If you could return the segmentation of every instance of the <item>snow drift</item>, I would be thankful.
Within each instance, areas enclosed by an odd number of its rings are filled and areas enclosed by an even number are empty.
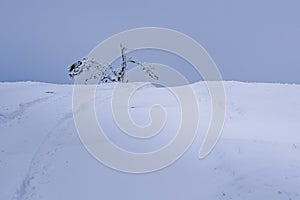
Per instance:
[[[122,173],[111,169],[103,165],[92,157],[83,146],[77,134],[73,119],[72,108],[72,85],[59,85],[30,82],[19,82],[15,83],[0,83],[0,200],[15,199],[41,199],[45,200],[62,199],[210,199],[241,199],[245,200],[262,199],[300,199],[300,85],[292,85],[256,83],[224,82],[227,96],[227,114],[221,138],[209,156],[203,160],[199,160],[197,156],[203,137],[204,132],[208,125],[211,110],[210,97],[204,83],[200,82],[192,85],[198,98],[201,117],[197,137],[189,150],[174,164],[162,170],[151,173],[138,175]],[[138,91],[132,98],[130,102],[129,111],[136,123],[143,125],[149,123],[148,109],[155,103],[160,103],[166,107],[168,114],[165,128],[159,136],[147,141],[139,141],[122,134],[114,124],[109,109],[112,85],[103,85],[98,87],[96,97],[96,107],[98,118],[108,133],[107,137],[117,145],[128,150],[138,152],[147,152],[158,148],[164,145],[173,137],[173,133],[179,120],[176,116],[178,109],[176,101],[165,88],[146,87]]]

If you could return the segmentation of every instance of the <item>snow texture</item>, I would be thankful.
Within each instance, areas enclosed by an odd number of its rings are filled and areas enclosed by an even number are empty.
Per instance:
[[[72,109],[72,85],[59,85],[31,82],[19,82],[15,83],[0,83],[0,200],[37,200],[70,199],[74,200],[87,199],[152,199],[172,199],[251,200],[256,199],[285,200],[300,200],[300,85],[229,82],[224,82],[227,96],[227,114],[222,135],[214,150],[203,160],[199,160],[197,156],[211,115],[210,97],[204,82],[193,84],[199,103],[200,117],[198,134],[190,149],[174,164],[162,170],[152,173],[137,175],[123,173],[110,169],[93,158],[81,143],[74,124]],[[135,122],[142,125],[149,123],[149,108],[156,103],[162,104],[167,112],[166,125],[161,134],[145,141],[131,138],[122,133],[115,125],[110,110],[110,102],[113,84],[107,84],[98,86],[96,96],[96,107],[98,119],[110,140],[122,148],[137,152],[145,152],[154,150],[166,144],[173,137],[179,122],[179,108],[175,97],[166,88],[144,87],[135,93],[129,103],[128,109]]]

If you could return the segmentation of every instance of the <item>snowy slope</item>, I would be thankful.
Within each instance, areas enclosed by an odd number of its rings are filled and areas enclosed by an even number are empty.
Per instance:
[[[174,164],[162,170],[152,173],[136,175],[117,172],[101,164],[88,153],[80,141],[75,128],[72,112],[72,86],[28,82],[0,83],[0,200],[20,199],[41,199],[45,200],[62,199],[211,199],[241,199],[245,200],[260,199],[291,199],[296,200],[300,198],[300,85],[290,85],[254,83],[224,82],[227,98],[227,114],[224,128],[221,138],[216,147],[208,157],[200,161],[197,156],[203,137],[203,133],[207,128],[211,110],[210,97],[204,83],[200,82],[193,85],[199,101],[201,116],[197,138],[189,150]],[[149,123],[148,110],[155,102],[164,105],[168,112],[168,116],[165,128],[159,136],[147,141],[134,140],[121,133],[115,126],[109,108],[112,85],[98,86],[96,97],[96,106],[98,118],[106,131],[110,133],[108,136],[115,144],[131,151],[140,152],[145,152],[156,149],[164,145],[173,137],[173,133],[179,120],[176,116],[179,112],[177,102],[165,88],[146,87],[140,90],[131,98],[129,111],[136,123],[143,125]]]

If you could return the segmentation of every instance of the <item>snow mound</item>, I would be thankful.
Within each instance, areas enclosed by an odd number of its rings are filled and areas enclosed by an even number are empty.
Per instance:
[[[221,138],[215,148],[208,157],[200,161],[197,156],[210,118],[211,111],[210,96],[203,81],[192,85],[198,98],[201,118],[197,137],[189,150],[174,164],[162,170],[152,173],[137,175],[122,173],[111,169],[96,161],[86,150],[78,137],[74,123],[72,109],[72,85],[62,85],[28,82],[18,82],[16,83],[0,83],[0,199],[32,200],[75,199],[225,199],[243,200],[264,199],[291,199],[295,200],[300,199],[299,187],[300,183],[300,85],[292,85],[257,83],[224,82],[227,98],[227,114]],[[96,107],[98,119],[108,134],[109,139],[122,148],[137,152],[147,152],[163,146],[172,138],[179,120],[176,116],[179,112],[176,100],[167,89],[150,86],[138,90],[130,101],[128,110],[137,124],[143,125],[149,123],[149,108],[156,103],[162,104],[169,114],[162,134],[147,141],[134,140],[121,132],[113,123],[113,118],[109,113],[109,107],[113,85],[103,85],[98,87],[96,95]]]

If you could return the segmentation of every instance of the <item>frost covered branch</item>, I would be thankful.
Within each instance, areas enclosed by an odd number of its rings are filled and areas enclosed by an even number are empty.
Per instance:
[[[140,67],[148,76],[155,80],[158,80],[158,76],[153,72],[154,68],[152,66],[145,63],[142,63],[131,58],[127,59],[127,57],[126,52],[127,48],[121,45],[121,59],[122,57],[121,67],[117,69],[113,69],[110,64],[106,64],[98,63],[95,59],[91,58],[84,58],[81,60],[76,62],[70,66],[68,70],[70,79],[73,79],[84,73],[86,75],[88,75],[85,81],[85,85],[90,80],[95,79],[99,80],[101,83],[114,82],[127,82],[126,77],[127,64],[131,63],[136,65]]]

